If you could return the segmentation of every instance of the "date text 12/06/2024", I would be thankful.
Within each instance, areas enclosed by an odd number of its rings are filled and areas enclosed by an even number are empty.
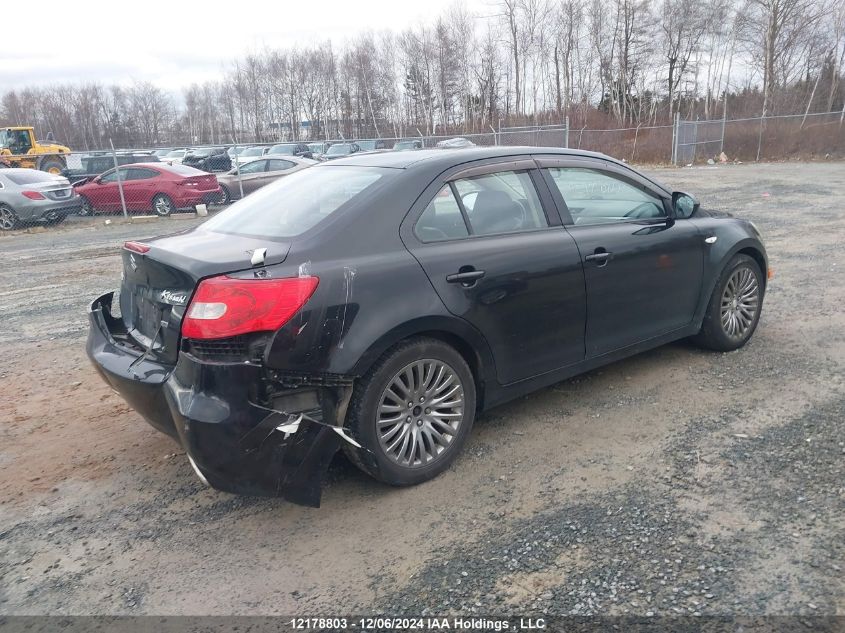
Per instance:
[[[293,630],[310,630],[314,628],[321,630],[348,630],[352,629],[371,630],[441,630],[474,631],[541,630],[546,630],[546,622],[544,618],[522,618],[508,619],[504,618],[428,617],[411,618],[375,617],[347,618],[317,617],[297,617],[288,621]]]

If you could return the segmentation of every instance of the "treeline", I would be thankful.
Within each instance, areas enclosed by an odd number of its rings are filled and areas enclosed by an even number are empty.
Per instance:
[[[0,120],[5,124],[31,124],[78,149],[103,147],[110,137],[118,147],[272,141],[277,139],[395,137],[479,132],[507,125],[559,123],[569,116],[573,127],[620,127],[669,123],[677,111],[685,118],[711,118],[828,111],[843,109],[843,63],[845,59],[845,0],[500,0],[484,15],[474,15],[459,3],[430,22],[399,32],[363,33],[339,47],[334,43],[254,53],[232,62],[219,81],[185,87],[180,95],[173,95],[146,81],[126,87],[91,84],[24,88],[4,93],[0,102]]]

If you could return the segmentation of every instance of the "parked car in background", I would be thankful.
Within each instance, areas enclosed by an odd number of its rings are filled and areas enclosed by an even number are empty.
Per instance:
[[[310,159],[313,158],[313,153],[309,146],[303,143],[284,143],[271,146],[267,152],[267,155],[277,155],[301,157]]]
[[[73,187],[80,196],[84,214],[121,211],[122,205],[118,183],[120,177],[127,211],[152,211],[161,216],[167,216],[181,209],[191,208],[201,203],[211,203],[218,199],[221,191],[216,176],[184,165],[169,165],[162,163],[139,163],[110,170],[88,182]]]
[[[53,224],[63,221],[66,216],[79,210],[81,202],[67,178],[28,168],[8,168],[0,170],[0,230],[7,231],[12,230],[25,223],[44,223]]]
[[[187,151],[182,160],[183,165],[196,168],[208,172],[225,172],[232,168],[232,160],[225,147],[204,147],[202,148],[194,148]]]
[[[343,142],[333,144],[330,146],[323,156],[326,160],[332,160],[353,154],[361,151],[360,147],[357,143]]]
[[[181,164],[184,157],[189,150],[186,148],[180,148],[176,149],[168,150],[167,153],[159,157],[160,161],[170,164]]]
[[[407,139],[398,141],[394,144],[392,150],[397,151],[418,150],[423,148],[423,142],[418,139]]]
[[[309,167],[317,162],[311,159],[288,156],[284,158],[267,155],[266,157],[255,159],[216,177],[222,190],[217,204],[226,204],[241,197],[241,187],[245,196],[278,179],[305,168]]]
[[[457,137],[440,141],[436,145],[436,147],[442,149],[460,149],[473,147],[477,146],[474,143],[463,137]]]
[[[168,154],[173,150],[164,148],[162,149],[156,149],[151,151],[150,154],[156,156],[160,161]]]
[[[64,169],[61,174],[74,184],[90,180],[109,170],[113,169],[115,164],[115,156],[109,153],[99,153],[81,157],[81,167],[76,169]],[[117,153],[116,159],[119,166],[144,162],[159,162],[158,157],[150,154],[130,153]]]
[[[385,149],[385,142],[380,139],[376,139],[372,140],[360,140],[354,141],[359,147],[361,151],[371,151],[376,150]]]
[[[240,164],[253,160],[266,154],[269,148],[264,146],[253,146],[245,148],[237,154],[235,161]]]
[[[313,142],[307,144],[312,154],[312,158],[319,160],[326,152],[330,146],[330,143],[326,142]]]
[[[760,319],[769,265],[759,232],[751,222],[702,209],[692,195],[670,190],[623,163],[601,154],[546,148],[477,148],[464,151],[364,154],[317,165],[272,184],[189,231],[124,245],[119,317],[112,315],[113,291],[97,297],[90,306],[87,351],[100,375],[155,427],[179,441],[199,478],[216,488],[241,494],[282,496],[296,503],[319,505],[321,479],[340,446],[356,466],[388,485],[413,485],[436,477],[458,457],[478,413],[581,373],[675,340],[691,337],[701,346],[720,351],[737,350],[749,341]]]

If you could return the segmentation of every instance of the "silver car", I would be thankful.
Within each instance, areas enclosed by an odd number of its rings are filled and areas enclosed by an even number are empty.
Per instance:
[[[81,200],[71,186],[67,178],[32,169],[16,168],[0,169],[0,230],[9,231],[25,223],[41,223],[54,224],[62,221],[69,214],[78,212],[81,208]]]

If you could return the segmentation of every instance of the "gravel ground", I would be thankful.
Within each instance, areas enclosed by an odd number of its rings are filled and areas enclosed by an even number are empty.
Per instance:
[[[194,477],[180,447],[150,428],[98,379],[84,355],[86,301],[119,283],[117,246],[124,240],[191,227],[199,218],[104,226],[101,220],[75,220],[51,229],[0,236],[0,376],[4,386],[0,398],[0,614],[272,614],[403,613],[633,615],[845,615],[845,383],[845,323],[843,273],[845,166],[840,163],[793,163],[650,171],[674,188],[698,193],[706,206],[726,209],[753,220],[765,235],[774,271],[758,332],[743,350],[726,354],[703,352],[682,341],[570,380],[486,413],[478,422],[463,457],[443,477],[411,489],[388,489],[366,478],[339,456],[331,467],[321,510],[301,508],[276,500],[235,497],[204,488]]]

